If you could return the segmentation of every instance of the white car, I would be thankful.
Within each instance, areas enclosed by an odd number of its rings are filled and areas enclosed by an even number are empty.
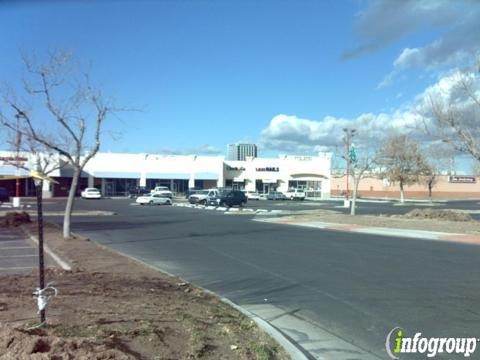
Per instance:
[[[81,193],[81,197],[85,199],[100,199],[102,196],[100,192],[97,188],[85,188]]]
[[[170,191],[168,187],[164,186],[156,186],[152,191],[151,189],[151,194],[161,195],[165,197],[167,197],[171,199],[173,197],[173,193]]]
[[[172,201],[169,197],[158,194],[149,194],[151,195],[141,196],[136,199],[136,203],[143,205],[147,204],[150,205],[172,205]]]
[[[205,205],[211,198],[218,197],[218,196],[220,192],[218,189],[210,189],[206,190],[201,190],[197,191],[193,194],[188,197],[188,200],[190,204],[203,204]]]
[[[246,191],[245,194],[248,200],[260,200],[260,194],[254,191]]]
[[[305,194],[304,190],[300,189],[291,189],[284,193],[287,199],[292,200],[304,200],[306,195]]]

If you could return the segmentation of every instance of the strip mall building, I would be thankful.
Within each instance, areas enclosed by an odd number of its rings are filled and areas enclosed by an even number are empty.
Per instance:
[[[80,179],[79,191],[86,187],[98,187],[104,196],[125,196],[130,188],[141,186],[151,189],[155,186],[168,186],[173,192],[182,193],[193,187],[205,188],[228,187],[262,192],[277,191],[286,191],[290,188],[304,188],[310,197],[321,198],[329,198],[331,188],[330,179],[331,153],[320,153],[316,156],[303,156],[283,155],[273,158],[259,158],[247,157],[245,161],[225,160],[223,156],[177,155],[143,154],[109,153],[99,153],[88,162]],[[49,174],[58,184],[45,182],[44,187],[44,196],[56,197],[67,196],[73,172],[70,166],[66,165]],[[12,165],[16,160],[15,155],[10,152],[0,152],[0,176],[27,175],[27,171],[21,170]],[[33,196],[35,191],[32,179],[23,178],[20,185],[21,196]],[[20,154],[18,161],[29,168],[33,168],[33,158],[28,154]],[[15,180],[2,180],[0,186],[7,188],[11,195],[15,195]],[[62,164],[61,160],[57,159],[57,163]]]
[[[480,199],[480,182],[478,176],[468,175],[439,175],[432,189],[432,198],[437,199]],[[400,198],[400,192],[399,185],[377,177],[372,175],[361,180],[358,190],[358,196],[366,198]],[[425,199],[429,197],[428,188],[425,181],[421,181],[416,184],[404,186],[405,197],[414,199],[418,198]],[[333,196],[342,196],[346,193],[347,185],[346,176],[331,175],[331,192]],[[351,178],[349,184],[349,192],[352,193],[353,181]]]

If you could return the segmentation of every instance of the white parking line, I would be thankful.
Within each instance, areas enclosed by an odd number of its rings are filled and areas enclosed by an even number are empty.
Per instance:
[[[29,246],[25,247],[0,247],[0,250],[5,250],[20,249],[34,249],[33,247]]]
[[[39,255],[35,254],[33,255],[14,255],[4,256],[0,256],[0,258],[8,258],[23,257],[36,257]]]

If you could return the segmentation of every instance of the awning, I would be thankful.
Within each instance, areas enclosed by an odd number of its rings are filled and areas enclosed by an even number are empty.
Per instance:
[[[114,178],[119,179],[117,178],[126,179],[139,179],[140,177],[140,173],[138,172],[98,172],[96,171],[92,173],[95,178]]]
[[[24,169],[18,168],[12,165],[4,165],[0,166],[0,175],[6,175],[25,176],[29,176],[29,172]]]
[[[168,180],[172,179],[187,180],[191,177],[189,173],[169,173],[147,172],[146,175],[146,179],[157,179]]]
[[[207,172],[200,172],[194,174],[194,178],[197,180],[218,180],[219,176],[217,173]]]

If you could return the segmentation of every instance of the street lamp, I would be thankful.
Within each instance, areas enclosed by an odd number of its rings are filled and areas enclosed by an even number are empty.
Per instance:
[[[356,129],[343,128],[344,136],[343,140],[345,145],[345,154],[344,158],[346,161],[346,191],[345,200],[348,201],[349,199],[349,183],[350,169],[351,163],[350,148],[352,139],[355,135],[356,133]]]

